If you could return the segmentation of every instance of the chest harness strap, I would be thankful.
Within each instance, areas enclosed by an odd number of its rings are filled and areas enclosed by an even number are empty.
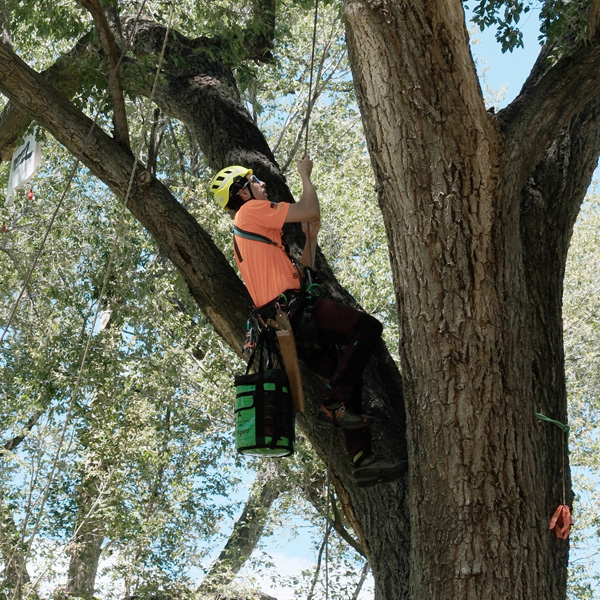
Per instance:
[[[233,228],[233,238],[234,250],[240,263],[243,261],[243,258],[236,240],[236,236],[237,236],[254,241],[261,242],[278,247],[285,252],[288,257],[295,266],[297,266],[289,250],[289,248],[286,242],[282,240],[282,245],[280,245],[269,238],[260,234],[244,230],[234,225]]]
[[[238,259],[241,263],[243,259],[236,240],[236,236],[251,240],[265,243],[279,247],[279,244],[278,244],[267,237],[257,233],[249,232],[234,226],[233,229],[234,236],[233,237],[234,249]]]

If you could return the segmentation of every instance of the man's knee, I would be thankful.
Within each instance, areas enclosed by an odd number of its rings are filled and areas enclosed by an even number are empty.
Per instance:
[[[356,326],[356,331],[360,333],[361,332],[366,332],[368,336],[374,339],[381,337],[383,330],[383,326],[379,320],[367,313],[363,313],[358,320]]]

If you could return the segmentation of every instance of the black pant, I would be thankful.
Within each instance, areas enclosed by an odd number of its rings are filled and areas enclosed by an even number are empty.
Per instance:
[[[381,336],[382,324],[369,314],[330,300],[317,298],[313,305],[299,311],[292,318],[292,325],[297,342],[299,358],[318,374],[329,381],[324,401],[325,406],[343,403],[352,412],[360,414],[363,410],[361,391],[361,376],[374,349]],[[360,430],[342,430],[351,460],[362,450],[365,455],[371,453],[371,436],[368,427]],[[308,320],[306,313],[312,309],[312,320]]]

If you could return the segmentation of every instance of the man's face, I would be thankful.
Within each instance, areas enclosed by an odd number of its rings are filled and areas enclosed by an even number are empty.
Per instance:
[[[268,200],[268,195],[266,189],[266,184],[258,179],[255,175],[248,175],[246,178],[247,182],[244,186],[238,193],[239,196],[244,202],[252,198],[259,200]],[[250,189],[252,190],[252,194],[250,193]]]

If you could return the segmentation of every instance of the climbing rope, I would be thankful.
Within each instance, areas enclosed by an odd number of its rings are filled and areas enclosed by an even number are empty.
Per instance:
[[[329,596],[329,565],[328,544],[332,525],[329,515],[329,507],[334,504],[331,498],[331,458],[333,446],[334,430],[332,427],[330,438],[328,455],[326,463],[326,478],[324,487],[325,495],[325,530],[322,542],[319,549],[315,572],[312,578],[307,600],[313,600],[315,596],[315,589],[319,579],[323,554],[325,554],[325,599],[328,600]]]
[[[318,14],[319,0],[315,0],[315,6],[311,52],[311,56],[309,78],[309,85],[307,110],[305,118],[305,134],[304,155],[306,156],[308,152],[309,125],[313,102],[313,76],[315,55]],[[308,253],[311,264],[308,266],[313,269],[312,258],[312,241],[310,235],[310,223],[308,223],[306,237],[307,235]]]
[[[108,283],[114,260],[117,245],[120,239],[124,221],[124,216],[132,190],[138,163],[141,155],[148,119],[144,119],[140,137],[141,141],[136,153],[126,193],[109,255],[109,260],[92,323],[65,418],[58,446],[53,459],[50,471],[41,500],[37,518],[30,537],[26,552],[26,557],[30,553],[35,537],[39,529],[44,508],[64,445],[76,397],[79,390],[93,335]],[[30,280],[44,245],[72,182],[98,120],[101,108],[106,100],[110,89],[110,83],[116,75],[121,62],[129,47],[147,0],[143,0],[118,62],[109,78],[109,83],[96,113],[95,117],[73,166],[64,191],[53,214],[39,249],[29,270],[20,294],[11,313],[8,323],[0,339],[2,341],[11,324],[20,301]],[[171,9],[163,43],[156,70],[152,89],[147,101],[147,115],[149,115],[155,97],[158,80],[165,53],[173,15],[173,3]],[[26,520],[22,529],[25,531]]]
[[[318,15],[319,0],[315,0],[315,9],[313,27],[310,69],[309,78],[309,86],[307,110],[305,118],[305,141],[304,154],[307,155],[308,147],[309,125],[313,102],[313,92],[312,88],[313,84],[313,77],[315,53]]]
[[[327,465],[326,490],[326,524],[324,540],[325,548],[325,596],[326,600],[329,600],[329,538],[331,530],[331,521],[329,517],[329,513],[330,505],[333,509],[333,498],[331,490],[331,460],[333,445],[334,429],[331,429],[330,442]]]
[[[326,520],[324,540],[325,554],[325,596],[326,600],[329,598],[329,538],[331,530],[331,524],[329,516],[329,509],[333,502],[331,490],[331,458],[333,446],[333,429],[331,435],[327,463],[326,490]],[[311,56],[309,78],[308,104],[305,119],[305,134],[304,155],[308,154],[308,143],[310,119],[313,103],[313,80],[318,16],[319,0],[315,0],[315,5],[311,51]],[[310,224],[307,224],[307,239],[309,258],[312,263],[312,243],[310,233]],[[311,264],[311,268],[315,265]]]

